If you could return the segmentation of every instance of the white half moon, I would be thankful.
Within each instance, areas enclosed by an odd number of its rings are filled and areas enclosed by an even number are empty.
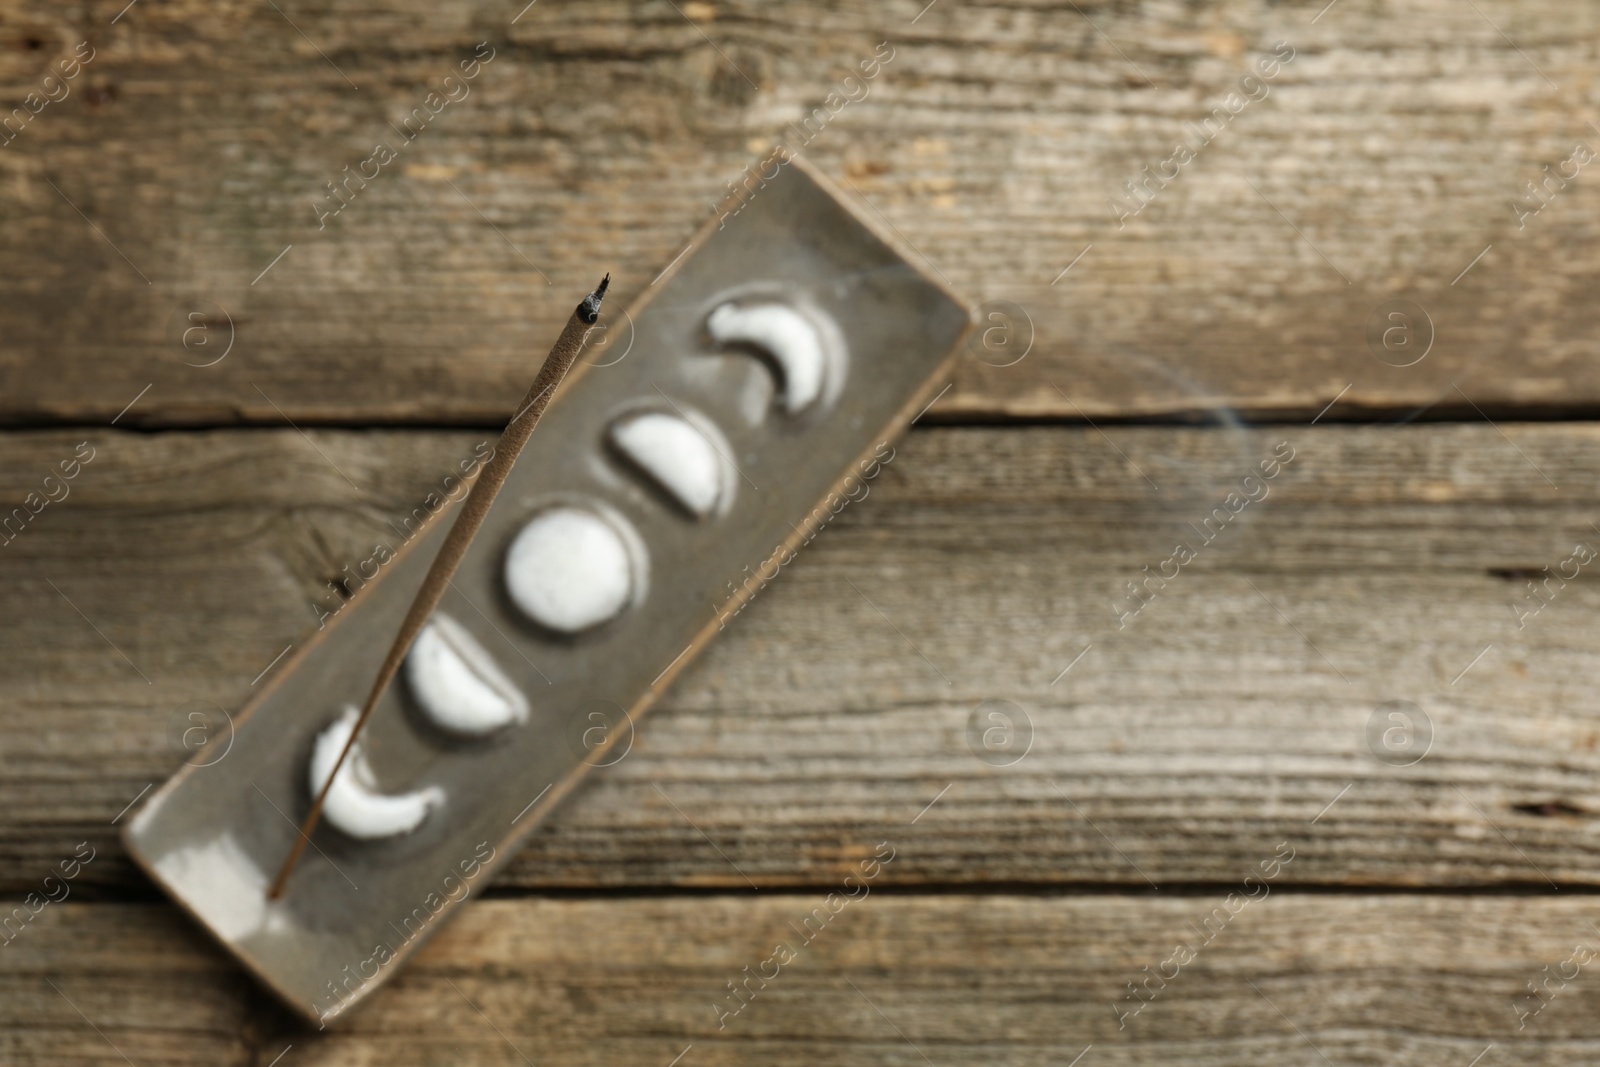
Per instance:
[[[457,734],[481,736],[528,718],[528,700],[469,631],[450,616],[436,613],[415,641],[405,660],[406,680],[421,709],[435,725]]]
[[[826,352],[818,329],[806,316],[786,305],[775,303],[754,304],[742,307],[730,303],[718,306],[707,318],[707,328],[713,339],[722,344],[746,343],[769,353],[779,366],[783,374],[782,392],[784,407],[793,416],[817,400],[822,393],[827,365]]]
[[[512,601],[532,620],[557,632],[575,634],[614,618],[630,603],[635,588],[634,566],[626,544],[612,524],[589,510],[563,505],[541,512],[518,533],[507,554],[504,577]]]
[[[725,460],[702,430],[678,415],[652,412],[622,417],[610,429],[611,443],[696,517],[704,518],[715,510],[729,488]]]
[[[444,802],[444,791],[437,786],[400,794],[383,794],[377,791],[377,784],[359,741],[350,753],[328,793],[323,812],[324,818],[345,834],[362,840],[373,840],[410,832],[422,823],[430,809]],[[359,712],[354,706],[347,706],[343,715],[317,737],[310,763],[309,784],[313,800],[327,781],[339,754],[351,735]]]

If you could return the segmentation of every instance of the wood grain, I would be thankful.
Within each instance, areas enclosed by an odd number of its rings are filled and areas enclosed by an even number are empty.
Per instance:
[[[827,900],[817,893],[608,900],[488,900],[474,904],[365,1006],[324,1034],[302,1027],[272,1008],[253,1008],[257,1023],[228,1045],[206,1030],[204,1019],[237,1018],[247,1001],[221,954],[161,905],[69,904],[0,953],[0,1043],[12,1065],[79,1063],[122,1063],[111,1042],[137,1063],[187,1062],[205,1048],[213,1062],[267,1064],[292,1044],[284,1065],[595,1064],[664,1067],[682,1054],[681,1064],[1067,1064],[1092,1044],[1084,1063],[1465,1065],[1493,1044],[1493,1058],[1533,1065],[1581,1063],[1600,1057],[1600,992],[1586,968],[1519,1029],[1512,998],[1596,937],[1591,896],[1295,895],[1275,892],[1237,912],[1207,944],[1193,930],[1224,903],[1224,893],[1168,898],[994,894],[918,897],[874,892],[813,926],[809,944],[794,931]],[[1119,1029],[1115,1005],[1180,942],[1194,944],[1198,955]],[[719,1030],[716,1005],[730,983],[762,969],[781,940],[797,954]],[[103,1040],[44,983],[48,978],[74,997]],[[151,1010],[181,1010],[186,1031]]]
[[[8,926],[0,956],[0,1060],[10,1065],[116,1063],[153,1064],[250,1065],[264,1031],[254,1022],[264,998],[242,971],[172,906],[85,905],[69,900],[43,907],[24,927]],[[18,898],[3,901],[6,915],[23,903]]]
[[[897,885],[1162,886],[1231,883],[1282,839],[1306,844],[1286,880],[1300,885],[1595,885],[1600,727],[1593,700],[1600,598],[1586,569],[1520,630],[1513,606],[1530,575],[1597,541],[1590,485],[1600,462],[1600,428],[1580,424],[1372,427],[939,429],[914,432],[876,481],[737,618],[640,727],[630,756],[600,773],[534,839],[501,882],[525,887],[818,885],[838,881],[873,841],[913,832],[918,842],[888,876]],[[63,503],[49,505],[0,555],[12,610],[0,618],[0,875],[6,892],[26,892],[81,839],[101,849],[81,892],[142,890],[147,884],[121,860],[111,820],[181,759],[167,731],[190,700],[237,708],[274,656],[315,629],[314,603],[338,602],[324,582],[361,557],[482,438],[467,433],[247,431],[88,434],[96,453]],[[1123,630],[1112,607],[1125,582],[1165,559],[1283,441],[1295,459]],[[43,430],[0,436],[0,498],[10,507],[85,436]],[[1432,748],[1412,767],[1379,762],[1367,732],[1380,704],[1412,700],[1432,720]],[[989,700],[1014,701],[1033,724],[1032,748],[1012,767],[988,765],[969,746],[969,724]]]
[[[1590,9],[1540,0],[1339,4],[1231,0],[1215,5],[1041,4],[889,2],[585,3],[580,17],[560,4],[390,2],[349,8],[204,2],[140,4],[112,23],[123,0],[81,0],[49,10],[0,10],[0,89],[19,102],[82,39],[97,50],[67,98],[36,115],[0,157],[0,421],[109,421],[149,385],[126,424],[495,423],[505,417],[570,305],[604,269],[616,271],[619,307],[648,287],[747,164],[808,115],[885,40],[895,58],[804,147],[823,170],[847,181],[962,293],[1023,309],[971,355],[930,417],[1135,417],[1216,411],[1307,417],[1349,387],[1331,415],[1501,412],[1590,413],[1600,401],[1595,284],[1600,187],[1587,170],[1546,194],[1550,205],[1520,221],[1511,203],[1581,143],[1600,146],[1588,89],[1600,25]],[[1281,40],[1295,56],[1139,214],[1119,227],[1110,199],[1216,108]],[[370,155],[482,41],[495,51],[462,100],[448,105],[335,218],[318,223],[329,185]],[[1429,314],[1438,340],[1421,364],[1396,370],[1373,358],[1365,330],[1380,302],[1412,298]]]

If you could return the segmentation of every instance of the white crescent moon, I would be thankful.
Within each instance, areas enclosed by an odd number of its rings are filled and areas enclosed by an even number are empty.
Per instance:
[[[815,324],[803,314],[783,304],[761,303],[742,307],[729,303],[718,306],[708,315],[707,328],[712,338],[720,344],[742,343],[754,346],[771,355],[782,371],[782,393],[785,410],[793,416],[820,398],[823,389],[827,360],[822,338]]]
[[[390,795],[377,792],[376,781],[359,742],[351,751],[327,795],[323,811],[326,820],[349,836],[364,840],[373,840],[410,832],[422,823],[431,808],[443,804],[445,792],[436,786],[406,793]],[[317,737],[310,763],[309,786],[313,800],[327,781],[335,763],[352,732],[359,712],[355,707],[347,705],[344,714]]]

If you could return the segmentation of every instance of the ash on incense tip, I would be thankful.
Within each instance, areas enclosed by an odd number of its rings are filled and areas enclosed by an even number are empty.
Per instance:
[[[600,306],[609,284],[609,271],[595,290],[585,297],[578,307],[577,312],[580,319],[587,324],[592,325],[597,321]]]

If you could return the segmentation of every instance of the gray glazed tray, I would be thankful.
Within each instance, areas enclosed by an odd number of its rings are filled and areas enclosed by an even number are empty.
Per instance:
[[[836,500],[926,404],[971,324],[967,307],[798,157],[744,196],[739,212],[708,222],[686,252],[622,314],[602,314],[614,342],[573,370],[512,473],[439,609],[465,628],[528,700],[528,719],[485,738],[461,739],[430,725],[402,678],[390,687],[360,742],[383,792],[438,787],[446,799],[412,832],[376,841],[355,839],[324,821],[281,900],[267,901],[264,893],[310,805],[308,765],[315,738],[350,704],[359,704],[456,510],[448,506],[394,549],[394,557],[234,715],[235,731],[226,759],[184,767],[147,801],[123,831],[128,850],[150,876],[298,1013],[324,1024],[374,991],[490,877],[592,767],[610,764],[625,751],[640,716],[758,586],[749,576],[773,574],[830,514]],[[632,530],[644,558],[635,598],[620,616],[576,637],[555,635],[531,622],[508,597],[502,572],[511,538],[541,509],[560,502],[592,507]],[[737,475],[722,513],[696,520],[606,444],[606,430],[619,415],[640,410],[693,412],[719,429]],[[793,301],[830,324],[843,348],[832,386],[812,409],[790,416],[779,402],[783,378],[757,349],[720,347],[706,334],[708,312],[725,301]]]

